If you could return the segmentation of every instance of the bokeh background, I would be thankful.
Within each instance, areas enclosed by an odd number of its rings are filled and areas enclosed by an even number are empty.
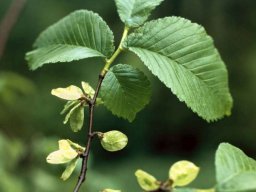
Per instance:
[[[132,192],[141,191],[136,183],[134,175],[135,170],[139,168],[146,170],[160,179],[165,179],[171,164],[178,160],[185,159],[195,162],[202,169],[199,178],[191,185],[201,188],[211,187],[215,183],[214,154],[220,142],[228,142],[244,150],[250,156],[256,159],[256,129],[255,125],[256,115],[256,19],[256,0],[165,0],[153,13],[150,19],[174,15],[187,18],[204,26],[208,32],[213,38],[228,68],[230,87],[234,100],[234,105],[232,115],[217,122],[207,123],[201,119],[176,98],[172,93],[145,69],[139,60],[132,54],[123,55],[117,59],[120,63],[131,63],[147,73],[153,85],[153,93],[151,103],[142,111],[138,114],[136,120],[131,124],[114,116],[102,106],[96,109],[95,130],[105,131],[114,129],[118,129],[127,134],[129,138],[129,146],[120,152],[112,153],[104,151],[97,140],[94,141],[90,160],[90,167],[88,173],[88,180],[81,191],[93,192],[105,188],[121,189],[125,192]],[[82,80],[95,85],[97,80],[97,75],[102,67],[100,60],[92,59],[76,62],[48,65],[34,72],[28,70],[24,55],[28,51],[32,49],[32,45],[38,34],[48,26],[75,10],[80,9],[88,9],[100,14],[113,30],[117,43],[124,28],[116,12],[114,0],[27,0],[25,6],[11,32],[0,62],[0,192],[54,192],[59,191],[68,192],[72,190],[77,180],[79,168],[68,181],[64,182],[58,179],[65,167],[46,164],[46,155],[57,148],[57,139],[68,138],[81,144],[85,142],[85,129],[75,135],[67,126],[62,124],[63,118],[59,113],[65,103],[50,95],[50,89],[58,87],[64,87],[72,84],[79,85]],[[12,0],[1,0],[0,5],[0,20],[3,18]]]

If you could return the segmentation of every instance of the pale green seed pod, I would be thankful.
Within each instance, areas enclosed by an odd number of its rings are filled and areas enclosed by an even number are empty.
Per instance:
[[[187,185],[193,181],[197,176],[199,172],[199,167],[198,167],[194,164],[191,162],[184,160],[183,161],[179,161],[172,165],[169,171],[169,179],[173,181],[173,186],[183,186]]]
[[[109,189],[105,189],[100,192],[121,192],[121,190],[117,190]]]
[[[141,188],[146,191],[154,191],[158,189],[159,189],[160,185],[160,181],[159,183],[156,178],[153,176],[144,171],[140,170],[137,170],[135,173],[136,178],[137,176],[137,180]]]
[[[100,134],[101,144],[104,149],[108,151],[113,152],[121,150],[127,145],[128,141],[128,139],[126,135],[119,131],[113,130],[114,131],[105,132],[107,133]]]

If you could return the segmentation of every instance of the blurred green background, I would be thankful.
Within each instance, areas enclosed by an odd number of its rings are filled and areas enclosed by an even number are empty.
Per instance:
[[[147,70],[133,54],[123,55],[117,59],[122,63],[130,63],[143,70],[147,73],[153,85],[152,101],[145,109],[138,114],[136,120],[131,124],[114,116],[102,106],[96,109],[95,130],[107,130],[118,129],[127,134],[129,138],[129,143],[127,148],[121,152],[111,153],[104,151],[97,140],[93,143],[87,182],[81,191],[90,192],[95,192],[105,188],[121,189],[125,192],[133,192],[140,191],[134,176],[135,170],[139,168],[146,170],[161,179],[165,179],[170,165],[178,160],[185,159],[195,162],[202,169],[199,178],[191,185],[202,188],[211,186],[215,183],[214,162],[214,153],[220,142],[229,142],[245,151],[251,157],[256,158],[256,129],[255,125],[256,115],[256,85],[256,0],[165,0],[153,13],[150,19],[174,15],[187,18],[204,26],[208,32],[213,37],[229,71],[230,88],[234,99],[234,104],[232,116],[210,124],[201,119],[176,98],[158,79],[149,74]],[[28,0],[14,27],[11,32],[3,55],[0,59],[0,149],[1,153],[0,164],[0,192],[54,192],[59,191],[68,192],[72,190],[77,180],[78,169],[67,182],[63,182],[58,178],[65,167],[61,166],[48,165],[45,160],[46,155],[57,148],[57,139],[68,138],[81,144],[85,142],[85,129],[75,135],[67,126],[62,124],[63,116],[58,115],[64,103],[50,95],[50,89],[58,87],[64,87],[72,84],[79,85],[82,80],[95,85],[97,80],[97,75],[102,67],[100,60],[95,59],[83,60],[79,62],[57,64],[46,66],[34,72],[28,70],[24,55],[28,51],[32,49],[32,44],[39,33],[47,27],[73,11],[79,9],[88,9],[100,14],[112,29],[118,43],[123,28],[115,9],[114,0]],[[12,0],[1,0],[0,5],[0,19],[4,16]]]

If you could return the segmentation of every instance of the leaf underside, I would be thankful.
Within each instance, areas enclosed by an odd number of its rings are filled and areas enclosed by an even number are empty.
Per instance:
[[[207,121],[217,120],[225,115],[229,115],[232,107],[232,98],[229,92],[228,83],[228,76],[226,68],[218,52],[215,48],[211,37],[207,35],[203,27],[197,24],[192,23],[188,20],[177,17],[168,17],[148,22],[143,26],[139,28],[133,33],[129,35],[124,45],[128,49],[138,55],[143,62],[151,71],[157,77],[178,97],[180,101],[184,101],[192,110]]]
[[[113,34],[106,23],[102,19],[99,15],[90,11],[84,10],[79,10],[72,13],[53,25],[48,28],[43,32],[39,36],[36,41],[34,45],[37,49],[26,54],[26,59],[28,60],[29,66],[33,70],[38,68],[45,64],[51,63],[62,62],[69,62],[74,60],[78,60],[91,57],[110,57],[114,50],[113,40],[114,40]]]
[[[118,11],[120,18],[125,24],[126,26],[131,27],[138,27],[144,23],[148,18],[152,10],[162,2],[164,0],[115,0]]]
[[[129,65],[119,64],[112,67],[108,72],[102,84],[101,91],[101,96],[104,102],[104,104],[113,114],[123,118],[129,120],[130,122],[134,120],[136,113],[143,109],[146,104],[148,104],[150,98],[151,92],[151,88],[150,83],[146,76],[140,71],[136,69]]]
[[[244,152],[237,148],[231,145],[226,143],[222,143],[217,150],[215,163],[216,169],[217,183],[217,187],[216,187],[218,192],[252,192],[256,191],[256,161],[244,154]]]

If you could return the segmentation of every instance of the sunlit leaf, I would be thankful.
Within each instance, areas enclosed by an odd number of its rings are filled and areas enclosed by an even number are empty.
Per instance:
[[[82,91],[79,87],[72,85],[70,86],[69,86],[65,88],[61,88],[53,89],[51,92],[51,94],[62,99],[67,100],[76,100],[82,97],[83,96],[83,92]]]
[[[53,164],[61,164],[69,162],[78,156],[77,152],[72,148],[67,140],[60,140],[59,143],[59,150],[53,152],[48,155],[46,159],[48,163]]]
[[[219,147],[216,153],[216,157],[215,162],[216,166],[217,186],[217,192],[249,192],[256,191],[256,161],[244,154],[244,152],[237,148],[227,143],[222,143]]]
[[[218,52],[214,46],[212,38],[208,36],[203,27],[188,20],[178,17],[168,17],[148,22],[143,26],[139,28],[133,33],[129,35],[127,40],[124,44],[128,49],[138,55],[143,62],[150,70],[157,77],[178,97],[180,101],[184,101],[190,108],[200,116],[208,121],[216,120],[231,113],[232,101],[228,86],[228,76],[226,67],[221,58]]]

